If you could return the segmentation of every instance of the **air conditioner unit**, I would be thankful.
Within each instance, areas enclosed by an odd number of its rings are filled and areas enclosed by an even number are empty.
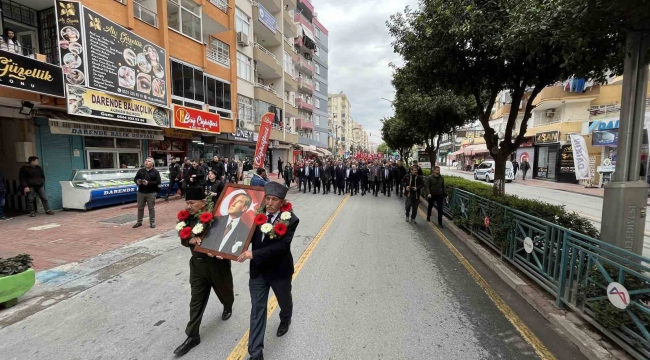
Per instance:
[[[245,47],[249,45],[248,37],[249,36],[242,32],[237,32],[237,43],[240,45]]]
[[[246,125],[244,120],[239,120],[238,125],[239,128],[241,129],[245,128],[245,124]]]
[[[555,109],[550,109],[546,110],[546,115],[547,119],[549,117],[554,117],[555,115]]]

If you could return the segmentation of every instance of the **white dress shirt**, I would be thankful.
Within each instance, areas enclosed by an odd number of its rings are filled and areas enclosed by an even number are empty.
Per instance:
[[[241,217],[234,219],[229,216],[228,221],[231,225],[231,229],[225,234],[219,247],[219,252],[222,252],[222,250],[231,235],[241,219]]]

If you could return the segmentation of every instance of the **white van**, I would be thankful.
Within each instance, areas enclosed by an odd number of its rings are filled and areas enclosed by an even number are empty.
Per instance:
[[[495,160],[488,160],[483,162],[475,169],[474,174],[474,179],[479,180],[484,180],[487,182],[493,182],[495,177]],[[505,178],[507,182],[512,182],[514,179],[514,172],[513,165],[511,161],[507,161],[506,164]]]

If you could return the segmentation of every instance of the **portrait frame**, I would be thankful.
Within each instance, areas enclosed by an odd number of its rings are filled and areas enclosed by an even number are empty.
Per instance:
[[[219,256],[229,260],[237,260],[238,256],[249,248],[256,226],[253,221],[259,207],[263,205],[264,193],[264,187],[229,183],[226,183],[223,190],[214,205],[213,211],[214,221],[212,225],[201,237],[201,246],[195,246],[194,250],[198,252]],[[220,221],[228,220],[228,214],[223,214],[222,209],[228,209],[231,204],[226,205],[224,202],[230,203],[241,194],[246,194],[251,197],[251,202],[250,206],[244,213],[240,215],[237,225],[230,235],[222,250],[228,249],[232,250],[237,246],[235,251],[223,252],[217,250],[223,240],[224,232],[226,228]],[[259,199],[257,204],[255,199]],[[239,246],[236,245],[241,242]]]

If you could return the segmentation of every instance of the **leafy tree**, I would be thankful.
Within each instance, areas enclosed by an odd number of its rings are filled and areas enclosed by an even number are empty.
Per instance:
[[[382,124],[382,137],[385,141],[387,146],[397,151],[402,159],[407,158],[409,151],[413,146],[418,144],[420,140],[420,136],[403,121],[398,117],[395,116],[390,118],[385,118],[381,120]]]
[[[436,87],[424,89],[418,87],[416,78],[418,74],[408,65],[395,70],[392,82],[396,89],[395,106],[397,116],[401,119],[406,129],[410,129],[417,144],[424,144],[429,160],[432,164],[436,164],[436,156],[442,135],[452,132],[452,130],[465,124],[474,118],[476,113],[474,101],[466,96],[458,96],[450,90],[445,90],[440,87]]]
[[[616,11],[614,16],[606,15],[608,23],[604,25],[598,15],[612,8],[611,3],[623,5],[629,0],[601,0],[489,0],[426,0],[415,10],[407,8],[404,13],[393,15],[387,25],[394,40],[394,50],[404,58],[406,65],[418,76],[412,76],[413,85],[421,91],[434,91],[441,88],[473,97],[477,108],[477,116],[485,131],[484,139],[496,165],[494,192],[498,196],[504,193],[505,164],[509,155],[523,143],[534,100],[544,87],[574,75],[602,79],[606,69],[619,73],[622,66],[622,49],[621,36],[624,26],[606,27],[621,21],[621,11]],[[498,93],[503,90],[509,90],[512,98],[511,110],[508,116],[504,139],[499,140],[489,122]],[[518,129],[518,136],[513,137],[520,104],[525,93],[530,93],[524,107],[524,117]],[[630,0],[641,7],[645,0]],[[643,5],[643,12],[647,13],[647,5]],[[591,9],[600,9],[597,15]]]
[[[390,149],[386,143],[381,143],[377,148],[377,152],[379,153],[386,154],[390,152]]]

